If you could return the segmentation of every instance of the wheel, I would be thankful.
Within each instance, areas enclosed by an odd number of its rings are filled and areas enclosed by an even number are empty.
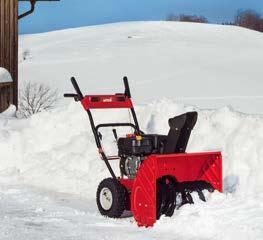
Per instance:
[[[123,186],[116,180],[112,178],[107,178],[102,181],[98,186],[96,200],[97,198],[97,205],[99,210],[102,215],[112,218],[120,218],[126,208],[127,204],[127,192],[124,186]]]

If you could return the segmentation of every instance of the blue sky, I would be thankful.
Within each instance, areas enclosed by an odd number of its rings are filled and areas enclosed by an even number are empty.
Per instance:
[[[212,22],[216,22],[231,21],[235,13],[238,9],[252,9],[263,15],[263,0],[62,0],[59,2],[41,2],[37,3],[35,12],[31,15],[25,18],[20,20],[20,33],[32,33],[43,32],[60,29],[99,24],[126,21],[149,20],[163,20],[170,14],[191,14],[202,15]],[[20,12],[22,12],[29,8],[29,4],[27,3],[20,2]]]

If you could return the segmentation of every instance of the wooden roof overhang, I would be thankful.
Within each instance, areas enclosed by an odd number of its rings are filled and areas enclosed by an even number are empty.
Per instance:
[[[23,13],[18,16],[18,19],[20,19],[29,15],[33,13],[35,9],[35,6],[36,2],[48,2],[61,1],[59,0],[17,0],[20,2],[29,2],[31,4],[31,8],[27,11]]]

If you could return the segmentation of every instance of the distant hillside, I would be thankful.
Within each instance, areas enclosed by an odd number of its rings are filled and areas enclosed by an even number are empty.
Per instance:
[[[151,99],[166,97],[197,105],[204,108],[213,108],[231,105],[238,110],[253,113],[263,112],[262,83],[263,70],[262,66],[263,52],[263,34],[253,31],[238,27],[190,23],[164,22],[131,22],[87,27],[53,32],[41,34],[27,35],[20,36],[20,67],[19,72],[21,81],[39,81],[48,83],[61,92],[72,89],[68,79],[73,75],[77,77],[82,88],[87,92],[96,92],[100,89],[104,89],[104,92],[119,90],[120,82],[123,75],[130,77],[132,92],[137,102],[147,102]]]

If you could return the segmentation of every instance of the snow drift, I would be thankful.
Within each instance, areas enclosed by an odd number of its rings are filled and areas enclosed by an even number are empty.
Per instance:
[[[87,117],[80,104],[72,103],[67,107],[57,109],[52,112],[47,112],[35,115],[29,120],[6,118],[2,117],[0,121],[0,147],[1,151],[0,168],[1,173],[14,174],[27,183],[58,191],[78,194],[90,198],[94,198],[97,185],[104,177],[109,176],[104,164],[99,158]],[[259,116],[246,115],[234,111],[230,108],[225,107],[218,110],[200,110],[190,106],[186,106],[167,99],[163,99],[150,104],[137,106],[139,120],[142,129],[149,133],[159,133],[168,134],[168,118],[181,114],[187,111],[195,110],[199,111],[199,118],[189,143],[188,152],[194,152],[214,150],[222,150],[224,167],[224,186],[225,192],[234,192],[245,195],[262,192],[263,188],[263,179],[262,175],[263,163],[263,118]],[[114,116],[99,110],[95,113],[96,118],[107,122],[127,121],[127,112],[122,110],[115,110]],[[115,151],[116,147],[109,139],[113,139],[111,132],[106,132],[103,136],[109,150]]]
[[[202,107],[217,107],[231,104],[244,110],[261,112],[263,102],[260,96],[262,71],[261,64],[263,44],[263,34],[249,30],[231,26],[168,22],[137,22],[112,24],[21,36],[20,41],[20,76],[22,81],[36,81],[48,84],[63,93],[72,91],[69,77],[75,74],[83,93],[106,93],[122,91],[121,77],[127,74],[130,78],[132,94],[135,102],[152,102],[151,104],[137,105],[138,113],[142,128],[147,132],[168,134],[168,118],[195,108],[199,113],[199,119],[188,148],[189,152],[219,149],[223,151],[224,163],[225,191],[243,193],[263,190],[263,182],[261,177],[262,157],[263,125],[261,116],[243,114],[235,111],[230,107],[222,107],[218,110],[203,110],[183,104],[190,102]],[[94,192],[99,181],[107,174],[103,163],[99,160],[87,118],[79,105],[62,100],[61,107],[50,113],[46,112],[35,116],[28,120],[1,120],[1,160],[0,169],[4,172],[11,169],[27,182],[52,189],[94,197]],[[116,112],[112,120],[120,121],[126,115],[122,112]],[[110,114],[98,112],[98,119],[105,121]],[[113,143],[108,141],[109,150],[116,149]],[[112,136],[106,133],[104,139],[108,140]],[[159,97],[164,100],[156,101]]]

